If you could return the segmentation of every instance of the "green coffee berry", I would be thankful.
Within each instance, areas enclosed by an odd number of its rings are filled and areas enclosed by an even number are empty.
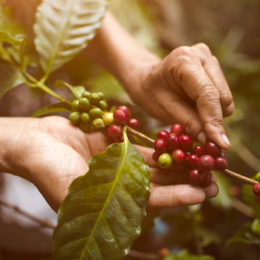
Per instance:
[[[102,97],[104,96],[102,92],[98,92],[96,93],[92,93],[90,99],[91,103],[95,105],[98,105],[99,101],[104,98]]]
[[[108,105],[106,101],[104,100],[100,100],[98,106],[104,111],[106,111],[108,109]]]
[[[72,110],[75,111],[79,110],[79,100],[74,100],[71,105]]]
[[[101,118],[97,118],[93,120],[92,125],[94,128],[95,129],[100,129],[105,128],[105,126],[104,122]]]
[[[88,91],[84,91],[82,95],[82,97],[85,97],[89,99],[91,97],[91,93]]]
[[[260,181],[260,172],[259,172],[255,175],[255,179],[258,181]]]
[[[87,123],[85,123],[81,122],[79,126],[80,129],[85,132],[89,132],[90,130],[90,125]]]
[[[84,111],[88,111],[90,108],[90,102],[88,98],[84,97],[82,98],[80,98],[79,103],[80,109]]]
[[[70,112],[69,119],[70,121],[75,124],[79,123],[80,119],[80,113],[78,112],[72,112],[71,114]]]
[[[88,123],[90,121],[90,117],[88,113],[84,112],[82,114],[81,112],[80,119],[81,117],[81,122],[84,123]]]
[[[114,120],[113,113],[109,112],[105,113],[103,116],[103,120],[105,124],[105,125],[109,126],[113,124],[114,122]]]
[[[171,155],[167,153],[164,153],[160,155],[158,159],[158,162],[161,168],[166,169],[170,168],[172,164],[173,160],[172,162],[172,158]]]
[[[95,108],[90,109],[89,114],[92,119],[95,118],[101,117],[103,113],[103,111],[99,108],[95,107]]]

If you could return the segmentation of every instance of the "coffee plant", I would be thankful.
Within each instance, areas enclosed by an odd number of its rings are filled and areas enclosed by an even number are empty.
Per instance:
[[[227,245],[239,242],[250,244],[260,245],[260,208],[258,204],[260,200],[260,191],[259,174],[251,179],[229,170],[225,153],[215,144],[209,141],[203,146],[194,142],[190,136],[185,133],[182,125],[177,123],[172,125],[169,130],[160,130],[154,140],[141,132],[141,124],[129,107],[124,105],[110,108],[103,93],[87,91],[85,86],[74,86],[52,74],[77,56],[89,43],[100,26],[107,7],[107,2],[103,0],[56,1],[48,0],[43,0],[37,9],[34,27],[34,38],[30,39],[19,26],[12,21],[8,13],[8,9],[2,5],[1,9],[0,32],[0,79],[1,83],[0,94],[1,99],[8,91],[22,84],[45,92],[58,102],[41,108],[34,113],[34,117],[57,113],[67,113],[69,120],[84,132],[103,131],[111,141],[105,152],[95,155],[89,162],[89,172],[73,181],[69,188],[67,196],[59,209],[58,218],[58,223],[53,236],[54,259],[122,259],[128,254],[134,242],[141,233],[141,228],[148,229],[142,224],[146,214],[146,209],[150,188],[150,171],[141,155],[130,141],[134,141],[154,148],[153,160],[163,169],[171,168],[175,164],[184,165],[188,174],[190,184],[206,187],[211,183],[212,171],[217,171],[248,183],[243,188],[242,193],[248,208],[252,210],[254,219],[251,223],[247,223],[227,241]],[[199,206],[189,207],[183,216],[178,210],[170,220],[167,216],[160,217],[167,223],[176,223],[175,232],[187,232],[184,241],[203,240],[204,246],[218,241],[213,232],[202,228]],[[192,255],[186,250],[170,250],[163,248],[158,255],[145,255],[143,259],[153,259],[164,258],[168,260],[189,259],[212,260],[213,256],[203,255],[202,245],[197,251],[198,255]],[[71,100],[59,94],[59,89],[68,89],[72,96]],[[218,174],[218,180],[221,187],[227,185],[222,177]],[[56,77],[53,86],[48,85],[50,77]],[[31,71],[40,71],[41,76],[36,75]]]

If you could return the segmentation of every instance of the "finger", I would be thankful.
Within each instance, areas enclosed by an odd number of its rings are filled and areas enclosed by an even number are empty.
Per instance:
[[[179,79],[179,84],[181,84],[187,94],[196,104],[198,112],[208,138],[218,144],[221,148],[226,149],[230,148],[230,143],[228,139],[225,134],[225,131],[223,125],[223,117],[222,110],[220,102],[220,95],[214,84],[210,78],[209,78],[201,64],[193,64],[185,63],[178,69],[178,75],[174,75],[175,78]]]
[[[148,207],[152,209],[155,208],[167,208],[181,206],[192,205],[201,203],[205,200],[206,196],[202,188],[190,186],[192,185],[182,184],[184,185],[166,186],[152,187],[148,203]]]
[[[225,78],[218,61],[216,57],[212,56],[206,59],[203,65],[206,72],[210,78],[214,83],[219,92],[220,96],[220,101],[222,109],[223,115],[225,116],[229,116],[233,114],[235,106],[234,105],[232,94]]]
[[[219,191],[218,185],[214,182],[212,182],[209,186],[204,189],[204,191],[206,195],[207,198],[212,198],[217,196]]]

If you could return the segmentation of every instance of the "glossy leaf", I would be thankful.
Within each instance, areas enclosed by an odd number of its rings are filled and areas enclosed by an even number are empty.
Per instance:
[[[182,251],[176,254],[171,254],[164,259],[167,260],[214,260],[215,258],[211,256],[206,255],[202,255],[198,256],[189,254],[189,252],[185,250]]]
[[[247,223],[234,234],[232,238],[227,241],[227,245],[229,245],[233,243],[240,243],[253,244],[260,245],[260,235],[252,230],[251,225],[251,223]]]
[[[52,71],[57,69],[72,59],[72,58],[86,47],[88,42],[94,37],[96,30],[100,27],[101,21],[105,13],[106,7],[106,0],[77,0],[71,1],[55,0],[57,1],[49,0],[43,0],[42,4],[38,7],[36,15],[36,22],[34,26],[35,38],[35,46],[40,56],[41,65],[47,75]]]
[[[122,259],[128,252],[133,242],[141,232],[141,223],[146,213],[146,205],[149,193],[149,167],[145,164],[141,155],[128,140],[124,130],[124,143],[118,143],[110,145],[106,151],[93,157],[89,163],[89,172],[85,175],[76,179],[71,185],[68,194],[59,211],[58,220],[58,225],[55,230],[54,235],[54,247],[55,259],[69,259],[73,260],[84,259]]]
[[[69,89],[74,96],[78,99],[81,98],[83,93],[84,93],[85,90],[86,89],[82,86],[75,87],[63,81],[59,80],[55,82],[55,87],[58,88],[65,88]]]
[[[66,103],[62,102],[61,103],[57,103],[43,107],[34,112],[32,116],[34,117],[38,117],[47,115],[56,113],[69,112],[70,110],[70,109]]]
[[[0,99],[9,91],[18,86],[22,83],[22,80],[20,79],[20,75],[16,68],[7,62],[0,59]]]

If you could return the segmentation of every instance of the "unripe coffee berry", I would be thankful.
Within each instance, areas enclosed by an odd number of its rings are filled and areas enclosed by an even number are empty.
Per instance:
[[[118,110],[118,108],[113,114],[114,119],[117,124],[125,125],[127,122],[128,118],[126,112],[122,110]]]
[[[123,131],[122,126],[114,124],[112,124],[108,129],[108,135],[113,141],[113,139],[122,137],[123,133]]]
[[[187,152],[191,151],[192,150],[193,142],[192,138],[188,135],[181,135],[179,138],[179,148],[184,151]]]
[[[113,113],[109,112],[108,112],[104,114],[103,117],[103,118],[105,125],[109,126],[113,124],[114,122]]]
[[[140,127],[140,123],[139,120],[138,120],[134,118],[133,118],[129,120],[128,119],[127,125],[128,123],[128,126],[134,129],[138,129]]]
[[[168,139],[169,135],[169,131],[168,133],[166,130],[162,130],[157,133],[157,138],[163,138]]]
[[[194,168],[198,168],[198,166],[199,156],[196,154],[189,154],[187,158],[187,163],[189,167]]]
[[[75,111],[79,110],[79,100],[74,100],[71,105],[72,110]]]
[[[104,111],[106,111],[108,109],[108,105],[106,101],[104,100],[100,100],[98,104],[99,107]]]
[[[89,114],[92,119],[100,117],[103,115],[103,111],[99,108],[95,107],[95,108],[90,109]]]
[[[205,150],[203,146],[199,145],[195,146],[193,149],[193,153],[199,155],[197,156],[201,156],[205,154]]]
[[[253,188],[253,192],[256,196],[260,196],[260,183],[258,183],[254,185]]]
[[[90,108],[90,102],[88,98],[82,97],[84,98],[80,98],[79,102],[79,106],[82,111],[86,111],[87,112]]]
[[[178,135],[174,133],[170,133],[168,139],[167,144],[169,151],[172,151],[178,148],[179,146],[179,137]]]
[[[214,158],[210,155],[203,155],[203,156],[199,158],[198,165],[199,165],[199,169],[203,171],[209,171],[214,169],[215,167],[215,162]]]
[[[104,98],[104,94],[102,92],[98,92],[96,93],[92,93],[90,97],[90,100],[92,104],[97,105],[98,105],[99,101]]]
[[[186,161],[186,155],[182,150],[178,149],[174,150],[172,153],[172,157],[175,163],[176,162],[178,164],[180,164]]]
[[[208,154],[212,155],[214,157],[219,157],[221,153],[221,151],[219,147],[214,143],[213,142],[207,141],[205,145],[205,153]]]
[[[127,119],[130,119],[132,115],[131,110],[126,106],[120,106],[116,109],[119,110],[121,110],[125,112],[127,116]]]
[[[85,97],[89,99],[91,97],[91,93],[90,92],[85,90],[82,94],[82,97]]]
[[[81,117],[81,122],[86,123],[88,123],[90,121],[90,117],[88,113],[84,112],[82,114],[81,112],[80,119]]]
[[[156,139],[154,143],[154,147],[155,151],[158,151],[159,153],[163,153],[167,151],[167,141],[163,138],[158,138],[160,139]]]
[[[215,169],[219,171],[223,171],[228,168],[228,162],[226,158],[221,157],[217,157],[215,160]]]
[[[99,129],[105,128],[105,125],[103,119],[99,118],[97,118],[93,120],[92,125],[94,128],[94,129],[98,130]]]
[[[182,134],[184,130],[183,125],[176,123],[177,124],[173,124],[171,128],[171,133],[176,133],[174,134],[181,135]]]
[[[158,162],[161,168],[166,169],[170,168],[172,164],[172,159],[171,155],[167,153],[164,153],[160,155],[158,159]]]
[[[70,121],[75,124],[79,123],[80,119],[80,113],[78,112],[72,112],[71,114],[70,112],[69,119]]]

